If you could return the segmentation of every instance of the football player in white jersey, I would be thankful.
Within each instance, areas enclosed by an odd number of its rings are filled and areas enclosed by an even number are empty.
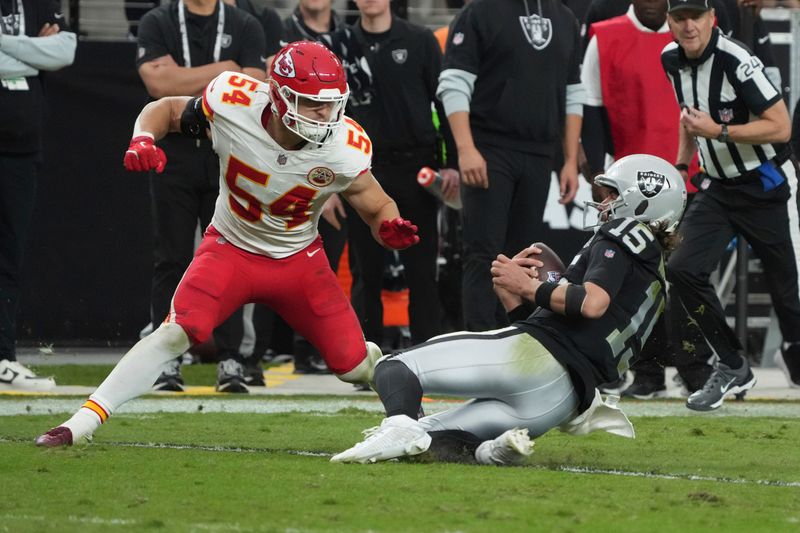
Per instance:
[[[259,302],[271,307],[318,349],[331,370],[344,382],[369,382],[381,349],[365,341],[357,318],[328,263],[316,227],[326,199],[335,192],[345,197],[370,227],[376,240],[389,249],[403,249],[419,241],[414,224],[401,218],[395,203],[383,190],[370,172],[372,144],[364,129],[343,115],[349,93],[343,68],[337,57],[321,44],[303,41],[287,45],[277,54],[266,83],[236,72],[225,72],[210,82],[201,98],[169,97],[148,104],[139,115],[124,163],[129,171],[163,170],[167,159],[155,143],[169,132],[182,131],[189,136],[210,136],[221,163],[220,191],[212,221],[174,295],[169,315],[155,332],[136,344],[73,417],[36,439],[37,446],[61,446],[87,439],[121,404],[148,391],[166,363],[209,337],[214,328],[244,303]]]

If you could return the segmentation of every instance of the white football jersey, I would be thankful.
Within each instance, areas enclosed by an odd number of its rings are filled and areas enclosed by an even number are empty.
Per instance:
[[[317,224],[323,205],[330,195],[344,190],[361,174],[369,169],[371,164],[372,144],[364,130],[354,121],[345,116],[345,122],[322,147],[309,142],[298,150],[286,150],[276,143],[265,129],[266,120],[279,120],[269,109],[268,84],[237,72],[224,72],[209,83],[203,96],[203,108],[211,126],[213,146],[220,159],[220,191],[216,204],[212,224],[230,243],[245,250],[275,258],[287,257],[307,247],[317,236]]]

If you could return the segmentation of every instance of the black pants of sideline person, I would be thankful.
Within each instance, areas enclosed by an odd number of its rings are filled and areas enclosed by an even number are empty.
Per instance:
[[[553,161],[548,157],[489,146],[477,146],[487,164],[489,183],[488,189],[461,187],[463,209],[463,238],[464,256],[462,289],[463,295],[465,329],[471,331],[484,331],[507,325],[506,315],[494,293],[490,270],[491,263],[500,252],[510,256],[537,240],[543,226],[543,215],[550,186]]]
[[[37,177],[40,166],[40,157],[38,153],[28,154],[0,154],[0,359],[16,360],[15,352],[16,336],[16,314],[21,282],[23,256],[35,200]]]
[[[686,213],[679,229],[682,241],[668,261],[667,278],[674,285],[685,308],[697,323],[705,338],[724,363],[738,367],[741,345],[734,332],[727,324],[722,306],[710,281],[710,275],[717,265],[734,235],[741,234],[747,241],[757,257],[761,259],[768,287],[785,342],[797,342],[800,338],[800,299],[796,250],[800,250],[800,227],[798,212],[796,165],[791,159],[780,167],[780,172],[787,179],[781,185],[766,192],[760,180],[728,184],[712,179],[706,183],[707,188],[698,192]]]
[[[417,183],[416,177],[421,166],[432,166],[433,148],[412,151],[403,156],[388,156],[376,153],[372,171],[388,195],[394,199],[403,218],[410,220],[418,226],[419,243],[399,252],[409,293],[409,323],[412,343],[417,344],[441,333],[441,313],[438,295],[437,274],[438,234],[437,221],[438,201]],[[386,249],[379,245],[372,236],[369,227],[354,214],[348,214],[348,222],[351,251],[355,256],[359,278],[353,288],[353,304],[362,324],[366,339],[380,345],[383,340],[383,308],[381,297]]]
[[[211,221],[219,188],[219,162],[208,141],[202,141],[199,146],[194,139],[171,138],[163,144],[168,162],[163,174],[150,173],[150,188],[154,238],[154,265],[151,294],[151,318],[156,328],[163,321],[169,312],[173,295],[194,254],[196,229],[199,221],[201,229],[205,229]],[[242,310],[240,309],[214,331],[214,339],[220,360],[228,358],[240,358],[239,350],[244,332]]]

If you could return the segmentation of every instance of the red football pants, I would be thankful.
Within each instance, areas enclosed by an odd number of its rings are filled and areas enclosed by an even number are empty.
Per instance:
[[[167,321],[179,324],[186,332],[192,343],[202,343],[210,337],[215,327],[222,323],[239,307],[250,302],[262,303],[273,309],[296,331],[318,349],[330,370],[337,374],[343,374],[355,368],[366,356],[365,340],[355,313],[331,269],[319,238],[303,250],[287,258],[275,259],[245,251],[229,243],[213,227],[209,227],[192,261],[176,290]]]

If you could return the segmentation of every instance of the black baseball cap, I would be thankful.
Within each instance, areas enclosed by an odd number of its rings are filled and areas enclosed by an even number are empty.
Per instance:
[[[668,0],[668,8],[667,12],[670,13],[681,10],[708,11],[713,7],[709,4],[709,0]]]

